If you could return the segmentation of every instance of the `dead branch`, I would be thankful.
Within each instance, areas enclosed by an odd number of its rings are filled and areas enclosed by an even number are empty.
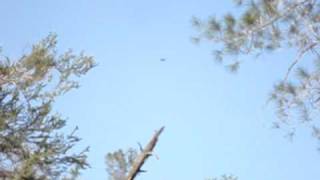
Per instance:
[[[159,137],[162,132],[163,132],[164,128],[165,127],[161,127],[158,131],[157,130],[149,142],[145,147],[142,152],[138,155],[132,166],[131,170],[129,172],[126,179],[129,180],[134,180],[134,179],[139,173],[143,172],[145,172],[141,169],[145,162],[152,154],[153,150],[155,147],[157,143]]]

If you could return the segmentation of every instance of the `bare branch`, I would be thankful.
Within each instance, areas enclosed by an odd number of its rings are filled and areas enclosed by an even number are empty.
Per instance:
[[[132,167],[127,176],[127,180],[134,180],[134,179],[140,172],[144,172],[145,171],[141,169],[145,162],[152,154],[153,150],[155,147],[159,138],[160,134],[163,132],[164,128],[165,127],[161,127],[153,136],[149,142],[145,147],[142,152],[138,155],[132,166]]]

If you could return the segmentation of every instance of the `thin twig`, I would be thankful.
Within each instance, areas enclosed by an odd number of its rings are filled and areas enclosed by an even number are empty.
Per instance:
[[[317,45],[318,45],[317,43],[313,43],[311,44],[305,48],[300,51],[297,55],[295,59],[290,65],[285,76],[284,82],[285,80],[286,82],[288,78],[290,73],[294,67],[300,60],[306,52],[312,49]]]

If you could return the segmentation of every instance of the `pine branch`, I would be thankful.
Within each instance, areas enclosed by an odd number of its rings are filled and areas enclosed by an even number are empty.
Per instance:
[[[286,73],[284,81],[287,81],[288,78],[290,73],[295,66],[303,56],[304,54],[310,50],[312,50],[315,46],[319,45],[316,43],[312,43],[309,45],[304,49],[300,51],[297,55],[295,59],[290,65]]]
[[[145,171],[141,169],[145,162],[152,154],[153,150],[155,147],[158,141],[160,134],[163,132],[164,128],[165,127],[161,127],[158,131],[157,130],[149,142],[145,147],[142,152],[138,155],[132,166],[132,167],[127,176],[127,180],[134,180],[134,178],[140,173]]]

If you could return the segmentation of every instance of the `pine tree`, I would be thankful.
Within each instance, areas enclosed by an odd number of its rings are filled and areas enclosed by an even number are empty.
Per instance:
[[[61,129],[66,126],[66,120],[58,113],[52,111],[52,107],[56,98],[73,89],[79,87],[76,78],[87,73],[94,65],[93,57],[82,54],[76,55],[70,50],[62,54],[58,54],[56,46],[57,42],[55,34],[50,34],[49,36],[33,46],[29,53],[16,60],[11,59],[3,56],[0,60],[0,168],[0,172],[10,179],[19,180],[29,180],[39,179],[43,180],[68,179],[68,176],[75,176],[79,170],[89,167],[86,158],[87,147],[81,152],[75,153],[73,148],[81,139],[75,135],[77,128],[69,134],[65,134]]]
[[[109,175],[109,179],[112,180],[126,180],[126,178],[134,162],[134,161],[137,157],[138,152],[136,149],[130,148],[125,152],[121,149],[111,153],[109,153],[106,155],[106,159],[107,171]]]
[[[214,17],[204,20],[197,18],[193,18],[193,24],[197,29],[199,33],[192,39],[196,42],[203,40],[215,43],[216,49],[212,52],[217,61],[228,66],[231,71],[236,71],[249,54],[255,57],[263,53],[270,53],[281,48],[296,51],[296,58],[292,60],[282,81],[274,86],[270,98],[276,105],[279,119],[274,122],[274,127],[279,128],[296,129],[302,123],[307,124],[310,128],[314,136],[320,141],[320,132],[318,118],[320,111],[320,54],[319,50],[320,38],[320,2],[316,0],[236,0],[235,2],[239,11],[235,14],[228,13],[221,20]],[[308,69],[302,68],[297,66],[301,60],[314,60],[314,66]],[[296,78],[291,78],[292,71],[296,71]],[[294,134],[294,131],[289,131],[290,136]]]

